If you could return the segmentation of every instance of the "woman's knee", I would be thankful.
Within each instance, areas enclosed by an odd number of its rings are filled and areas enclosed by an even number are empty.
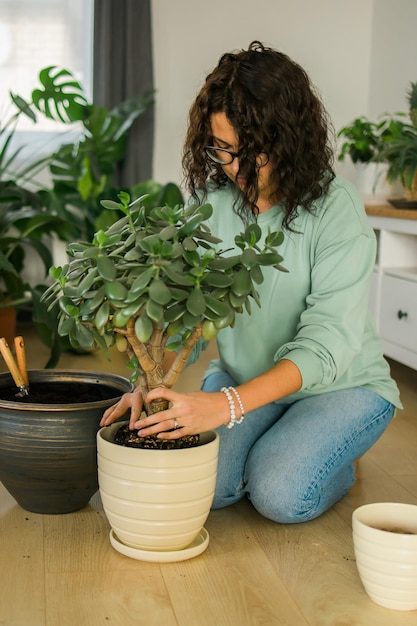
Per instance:
[[[246,486],[247,496],[256,510],[265,517],[279,523],[286,524],[307,522],[320,516],[345,496],[355,481],[354,469],[351,465],[337,471],[337,475],[322,476],[320,480],[313,480],[308,476],[300,477],[295,481],[285,475],[281,481],[273,472],[272,480],[268,480],[265,471],[254,479],[249,478]]]

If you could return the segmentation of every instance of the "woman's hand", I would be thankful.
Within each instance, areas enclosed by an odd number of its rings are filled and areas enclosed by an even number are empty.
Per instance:
[[[140,417],[142,409],[142,397],[140,393],[125,394],[118,403],[106,411],[101,422],[102,426],[110,424],[125,413],[130,406],[132,410],[129,427],[137,429],[139,436],[157,435],[160,439],[177,439],[186,435],[198,434],[217,427],[228,422],[230,418],[228,401],[225,395],[220,392],[215,393],[201,392],[180,393],[164,388],[157,388],[147,394],[147,402],[161,398],[168,400],[171,405],[169,409],[147,416]]]
[[[164,388],[158,388],[149,392],[146,398],[148,403],[159,398],[167,399],[170,403],[170,408],[166,410],[148,416],[144,416],[133,424],[138,430],[139,436],[157,435],[160,439],[177,439],[183,436],[197,434],[213,429],[228,422],[230,418],[228,400],[222,392],[205,392],[199,391],[187,393],[178,393],[172,390]]]
[[[129,427],[132,431],[134,428],[134,424],[140,418],[143,408],[143,398],[139,388],[136,388],[134,392],[123,394],[121,398],[118,402],[107,409],[103,414],[100,424],[101,427],[109,425],[126,414],[127,414],[130,408],[130,416]]]

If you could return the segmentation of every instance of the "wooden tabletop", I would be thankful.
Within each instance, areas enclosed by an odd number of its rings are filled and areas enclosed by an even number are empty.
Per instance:
[[[386,201],[365,198],[365,210],[368,215],[384,217],[389,217],[403,219],[417,220],[417,210],[413,209],[404,209],[396,208]]]

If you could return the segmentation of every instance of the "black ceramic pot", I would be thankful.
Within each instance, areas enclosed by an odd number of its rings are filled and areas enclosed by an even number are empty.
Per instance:
[[[64,514],[84,508],[98,488],[96,434],[103,411],[117,401],[123,393],[131,391],[133,386],[126,378],[114,374],[76,371],[50,370],[29,370],[29,383],[31,394],[28,399],[23,401],[13,396],[17,390],[10,375],[6,373],[0,374],[0,480],[21,507],[28,511],[46,514]],[[42,393],[48,390],[48,402],[44,403]]]

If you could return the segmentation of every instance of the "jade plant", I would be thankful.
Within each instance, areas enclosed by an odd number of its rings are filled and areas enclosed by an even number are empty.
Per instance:
[[[235,316],[245,309],[250,315],[252,299],[259,307],[260,301],[256,286],[263,281],[263,267],[268,266],[284,271],[281,256],[276,249],[283,241],[282,231],[268,232],[263,242],[260,226],[253,222],[235,238],[235,249],[221,249],[222,241],[212,235],[206,222],[213,212],[210,204],[188,206],[147,206],[142,197],[131,203],[129,194],[121,191],[118,204],[110,200],[101,202],[106,209],[123,211],[124,216],[108,228],[97,232],[91,242],[72,243],[67,250],[70,260],[64,267],[52,267],[50,271],[54,281],[43,296],[50,308],[59,304],[58,332],[69,339],[74,348],[99,348],[109,355],[109,348],[115,345],[128,355],[128,365],[133,371],[131,378],[140,388],[145,398],[149,390],[159,387],[172,388],[179,378],[195,345],[200,339],[208,341],[214,338],[221,329],[234,324]],[[168,403],[163,399],[147,404],[145,400],[144,410],[149,414],[168,408]],[[163,361],[167,350],[178,352],[170,368],[164,372]]]

